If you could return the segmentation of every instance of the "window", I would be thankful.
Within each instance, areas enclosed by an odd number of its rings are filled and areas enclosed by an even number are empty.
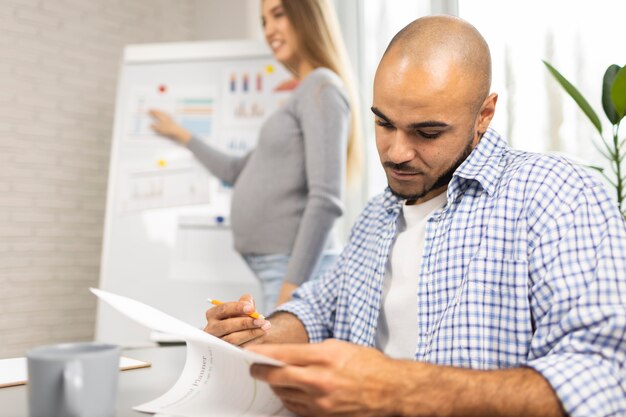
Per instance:
[[[518,148],[541,152],[552,151],[564,152],[586,163],[609,167],[593,147],[591,140],[598,140],[598,134],[578,107],[563,91],[543,65],[542,59],[548,61],[576,86],[589,101],[601,120],[605,119],[601,101],[602,78],[607,67],[612,64],[623,66],[626,62],[623,44],[623,21],[626,14],[626,3],[622,0],[607,0],[600,2],[589,2],[565,0],[504,2],[499,0],[458,0],[459,16],[469,21],[483,34],[491,48],[494,74],[492,90],[500,94],[498,108],[492,125],[509,139],[511,145]]]

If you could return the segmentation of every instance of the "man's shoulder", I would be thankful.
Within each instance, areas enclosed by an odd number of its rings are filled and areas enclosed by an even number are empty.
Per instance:
[[[603,183],[591,173],[591,169],[567,157],[557,154],[545,154],[522,151],[508,148],[503,154],[503,163],[504,167],[500,181],[498,196],[508,198],[519,198],[523,200],[526,207],[539,204],[544,208],[548,205],[559,206],[574,206],[581,203],[583,199],[606,200],[607,191]]]
[[[580,180],[587,181],[594,180],[589,171],[581,162],[576,162],[570,157],[555,153],[539,153],[520,150],[510,148],[506,148],[503,156],[504,160],[503,162],[508,170],[517,170],[518,173],[526,172],[530,175],[537,175],[559,173],[565,173],[568,175],[574,175]]]

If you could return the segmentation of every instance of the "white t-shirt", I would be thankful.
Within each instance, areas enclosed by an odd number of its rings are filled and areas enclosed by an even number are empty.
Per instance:
[[[438,209],[444,206],[447,201],[447,196],[444,192],[438,196],[421,204],[411,205],[404,205],[398,218],[397,233],[387,264],[383,286],[382,302],[375,342],[377,348],[393,358],[414,359],[417,343],[418,334],[417,311],[417,294],[419,275],[424,247],[426,226],[428,218]]]

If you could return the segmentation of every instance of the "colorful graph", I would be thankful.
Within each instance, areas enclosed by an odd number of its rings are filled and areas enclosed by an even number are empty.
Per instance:
[[[276,95],[274,89],[277,79],[273,66],[267,65],[253,69],[248,66],[240,68],[232,68],[225,74],[224,81],[225,88],[223,89],[227,123],[239,126],[243,125],[256,126],[270,114],[276,107],[275,103]]]
[[[197,92],[204,90],[197,87],[192,89],[179,88],[172,88],[162,84],[156,87],[145,87],[134,92],[134,96],[131,105],[129,121],[127,132],[130,139],[137,139],[156,136],[151,127],[154,122],[149,113],[150,109],[157,109],[170,115],[179,124],[188,130],[201,137],[209,137],[213,133],[214,123],[215,101],[212,94]]]
[[[195,99],[180,99],[177,103],[177,110],[175,113],[175,117],[183,127],[197,135],[202,136],[210,136],[212,132],[214,105],[213,99],[207,98],[199,98]]]

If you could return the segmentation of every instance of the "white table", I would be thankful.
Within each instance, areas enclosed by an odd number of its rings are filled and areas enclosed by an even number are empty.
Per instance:
[[[132,410],[132,407],[153,399],[166,392],[175,382],[182,371],[186,355],[186,346],[170,346],[168,347],[160,347],[136,349],[124,349],[122,355],[132,358],[153,363],[151,367],[124,371],[120,372],[116,413],[116,417],[136,417],[141,416],[145,417],[149,415]],[[27,386],[22,385],[0,389],[0,417],[28,417]]]

